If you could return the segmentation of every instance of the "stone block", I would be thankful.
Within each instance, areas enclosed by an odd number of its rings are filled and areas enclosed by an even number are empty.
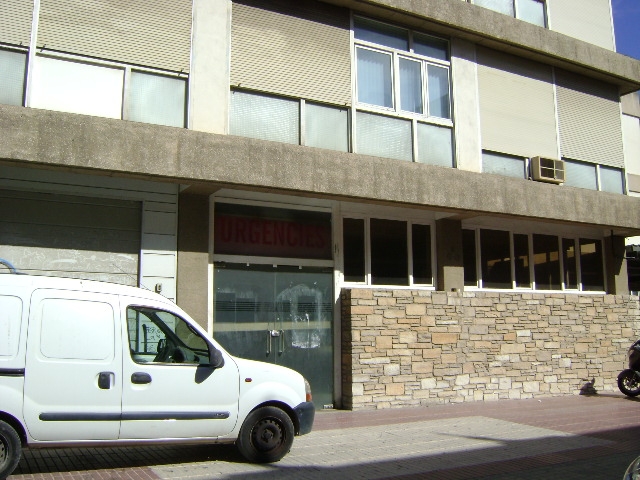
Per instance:
[[[452,333],[432,333],[432,343],[437,345],[454,344],[458,342],[458,334]]]
[[[386,395],[392,396],[403,395],[404,395],[405,391],[405,387],[404,384],[400,383],[392,383],[394,384],[390,384],[386,385]]]

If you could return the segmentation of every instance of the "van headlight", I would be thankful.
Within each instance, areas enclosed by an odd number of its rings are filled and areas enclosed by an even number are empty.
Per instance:
[[[312,401],[312,397],[311,386],[307,379],[305,378],[304,377],[305,393],[307,403]]]

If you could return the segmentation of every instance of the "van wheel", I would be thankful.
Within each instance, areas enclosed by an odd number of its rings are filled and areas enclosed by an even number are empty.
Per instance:
[[[19,462],[21,455],[21,442],[17,433],[10,425],[3,421],[0,421],[0,479],[6,478],[15,469]]]
[[[293,442],[294,432],[294,426],[289,416],[280,408],[268,406],[259,408],[250,413],[242,427],[237,442],[240,453],[250,462],[259,463],[267,463],[276,462],[283,458],[290,450]]]

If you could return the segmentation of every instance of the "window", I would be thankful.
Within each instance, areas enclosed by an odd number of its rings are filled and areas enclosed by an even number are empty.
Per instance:
[[[356,78],[355,151],[364,154],[449,167],[453,167],[453,134],[451,126],[450,69],[449,45],[446,40],[364,18],[354,16],[354,31],[356,63]]]
[[[564,159],[565,165],[565,185],[576,187],[622,194],[625,194],[624,175],[624,171],[619,168],[577,161],[569,159]]]
[[[510,233],[506,231],[483,229],[463,229],[463,259],[465,286],[498,289],[523,288],[541,290],[565,290],[604,291],[603,262],[602,241],[580,238],[562,238],[554,235],[538,234]],[[478,253],[476,247],[476,238],[480,239]],[[481,270],[477,270],[477,253]]]
[[[480,234],[481,264],[482,280],[482,286],[486,288],[498,288],[502,289],[511,288],[511,259],[509,234],[507,231],[489,230],[481,229]]]
[[[451,119],[450,104],[449,53],[446,41],[359,17],[354,17],[354,34],[356,42],[357,97],[358,103],[380,107],[391,110],[447,119]]]
[[[344,282],[355,282],[376,285],[396,285],[401,286],[433,284],[431,238],[431,225],[409,223],[405,221],[373,218],[364,219],[343,218],[343,250]]]
[[[130,306],[127,310],[127,320],[131,357],[137,363],[209,364],[209,346],[205,339],[185,321],[181,318],[169,312],[146,307]]]
[[[617,168],[600,165],[599,168],[600,190],[615,193],[624,194],[624,178],[623,171]]]
[[[524,158],[511,156],[487,151],[483,151],[482,156],[482,172],[491,173],[518,178],[526,178],[525,162]]]
[[[292,144],[296,144],[347,152],[350,148],[349,132],[350,126],[348,108],[308,102],[302,100],[239,90],[232,90],[230,94],[230,134],[247,137]]]
[[[518,18],[525,21],[544,27],[546,26],[545,6],[544,1],[540,0],[473,0],[474,4],[496,11],[503,14]]]
[[[24,90],[26,70],[27,56],[26,52],[22,51],[0,49],[0,104],[20,106],[23,105]]]
[[[90,63],[71,57],[60,58],[51,56],[37,55],[34,62],[32,89],[29,101],[31,107],[118,119],[122,119],[169,126],[182,127],[186,126],[186,111],[187,81],[182,77],[165,75],[144,71],[131,70],[123,65]]]

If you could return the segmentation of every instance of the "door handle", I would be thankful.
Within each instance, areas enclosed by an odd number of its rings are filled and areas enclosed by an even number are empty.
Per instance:
[[[266,350],[266,354],[268,357],[271,353],[271,331],[267,331],[267,341]]]
[[[98,376],[98,387],[105,390],[110,389],[112,384],[111,379],[112,381],[112,377],[115,378],[115,376],[113,372],[100,372]]]
[[[152,378],[148,373],[142,372],[134,372],[131,376],[131,382],[134,384],[148,384],[152,382]]]
[[[284,353],[285,345],[285,332],[284,330],[280,330],[277,336],[281,337],[279,342],[280,348],[278,353],[281,355]]]

